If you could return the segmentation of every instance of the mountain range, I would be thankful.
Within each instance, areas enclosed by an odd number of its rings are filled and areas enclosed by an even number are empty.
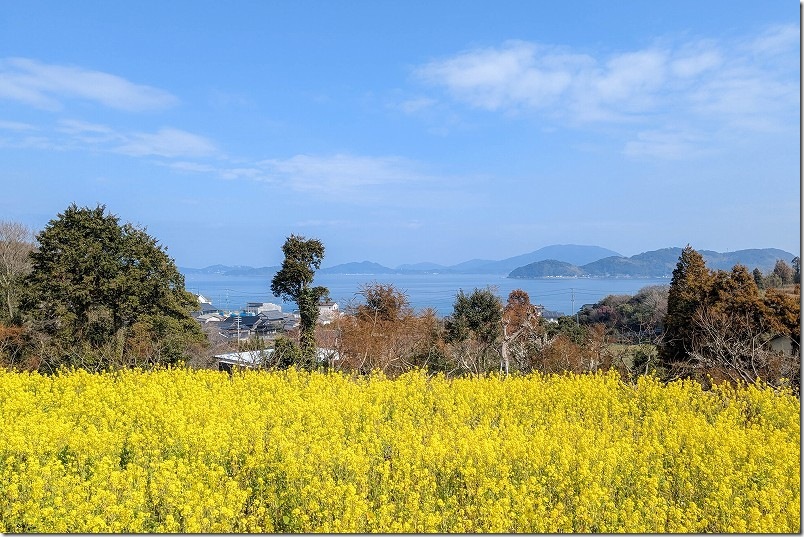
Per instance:
[[[683,249],[676,247],[672,247],[638,254],[630,257],[616,256],[607,257],[579,266],[575,264],[553,260],[540,261],[516,268],[509,274],[509,278],[527,279],[547,277],[648,278],[658,278],[671,277]],[[777,260],[782,259],[789,265],[795,255],[779,249],[769,248],[765,249],[748,249],[725,253],[703,250],[699,251],[710,270],[729,270],[737,264],[742,264],[750,270],[758,267],[764,274],[772,271]]]
[[[654,278],[670,277],[682,251],[678,246],[645,252],[629,257],[598,246],[576,245],[551,245],[532,252],[500,260],[475,259],[448,266],[431,263],[404,264],[392,269],[371,261],[353,262],[322,268],[317,273],[326,274],[432,274],[436,273],[505,275],[512,278],[528,279],[549,277]],[[730,270],[735,264],[743,264],[751,270],[758,267],[764,274],[772,271],[776,261],[780,259],[790,264],[795,254],[772,248],[760,249],[748,249],[722,253],[704,250],[698,250],[711,270]],[[260,267],[213,265],[202,269],[180,268],[184,274],[215,274],[231,276],[272,276],[281,268],[277,266]]]

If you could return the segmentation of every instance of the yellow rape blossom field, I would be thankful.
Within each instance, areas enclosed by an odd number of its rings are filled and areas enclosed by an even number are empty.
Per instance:
[[[48,376],[0,372],[0,532],[215,532],[800,532],[800,403],[796,396],[753,387],[704,390],[693,381],[664,384],[647,377],[630,386],[614,374],[465,378],[451,380],[414,371],[393,380],[377,375],[362,378],[299,371],[226,373],[175,369],[94,374],[77,371]]]

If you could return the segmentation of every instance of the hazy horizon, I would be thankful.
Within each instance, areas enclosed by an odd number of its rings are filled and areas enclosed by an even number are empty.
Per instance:
[[[394,265],[386,265],[367,257],[349,260],[337,263],[327,263],[325,258],[321,266],[322,270],[340,265],[352,263],[375,263],[384,267],[396,270],[400,267],[412,265],[437,265],[441,267],[448,268],[467,262],[474,261],[488,261],[492,263],[536,252],[542,248],[538,248],[529,252],[522,252],[513,256],[509,256],[501,259],[495,259],[480,257],[471,258],[447,265],[424,260],[425,261],[417,261],[405,262]],[[223,261],[201,266],[177,265],[183,269],[201,270],[212,267],[221,266],[235,268],[240,267],[256,269],[270,267],[279,267],[281,264],[281,258],[277,263],[268,265],[250,265]],[[769,247],[746,248],[744,249],[716,252],[721,254],[744,250],[767,249],[776,249],[784,251],[796,256],[800,256],[799,250],[791,251],[785,249],[768,246]],[[643,253],[657,251],[666,248],[683,248],[683,246],[667,246],[648,250],[630,255],[619,254],[626,258]],[[556,244],[543,247],[562,246],[601,247],[597,245],[582,245]],[[713,251],[715,250],[701,249],[698,251]],[[785,262],[791,262],[787,259],[784,259]]]
[[[4,164],[0,219],[21,222],[39,231],[72,203],[93,207],[100,203],[123,221],[142,226],[164,246],[179,266],[199,268],[225,262],[256,267],[279,265],[283,240],[292,233],[320,239],[326,247],[325,267],[366,259],[388,267],[423,262],[452,265],[476,258],[501,260],[554,244],[599,245],[627,256],[672,245],[720,252],[771,247],[797,253],[800,248],[800,5],[781,1],[579,1],[372,2],[278,1],[68,2],[33,0],[4,3],[0,63],[0,156]]]

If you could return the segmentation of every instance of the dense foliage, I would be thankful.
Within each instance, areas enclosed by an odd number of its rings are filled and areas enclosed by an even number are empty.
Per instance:
[[[195,297],[184,290],[184,279],[165,249],[144,231],[129,224],[121,224],[116,216],[107,213],[102,205],[92,209],[71,205],[36,236],[37,248],[30,253],[31,271],[25,278],[20,312],[40,339],[39,366],[52,370],[61,365],[72,365],[92,369],[105,369],[129,365],[168,364],[177,363],[185,358],[188,345],[203,342],[203,333],[189,314],[197,305]]]
[[[593,305],[584,307],[579,311],[578,318],[579,323],[585,325],[601,324],[621,342],[634,344],[645,343],[655,343],[662,332],[664,319],[667,311],[667,301],[669,286],[657,285],[653,285],[642,288],[634,295],[610,295]]]
[[[318,309],[319,301],[328,295],[328,291],[325,287],[312,285],[314,280],[315,270],[319,269],[324,255],[324,246],[318,239],[307,239],[301,236],[291,235],[282,246],[284,257],[281,268],[274,276],[271,283],[271,289],[275,296],[290,300],[296,303],[299,309],[300,321],[300,355],[307,368],[314,365],[316,352],[315,329],[317,319],[319,314]]]
[[[753,382],[758,379],[776,385],[789,383],[798,389],[800,377],[800,288],[797,284],[790,293],[774,288],[762,292],[757,285],[757,277],[741,265],[734,266],[731,271],[720,270],[713,272],[707,269],[700,254],[688,246],[683,252],[675,269],[669,291],[660,354],[663,368],[671,378],[681,376],[697,378],[705,383],[709,379]],[[773,271],[783,283],[792,284],[795,273],[781,260]],[[783,338],[789,349],[777,349],[779,338]]]
[[[355,379],[338,374],[302,373],[293,368],[282,372],[247,372],[233,376],[213,371],[167,370],[91,374],[79,371],[48,376],[0,372],[0,532],[194,532],[666,532],[800,532],[800,402],[791,395],[753,386],[704,391],[697,382],[674,382],[664,386],[648,376],[629,386],[614,375],[487,377],[449,380],[412,371],[392,381],[379,374]]]

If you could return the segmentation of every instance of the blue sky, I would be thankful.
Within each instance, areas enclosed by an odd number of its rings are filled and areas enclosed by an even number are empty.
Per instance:
[[[800,252],[800,5],[790,1],[378,1],[141,1],[4,2],[0,14],[0,103],[1,219],[22,222],[38,231],[71,203],[93,207],[100,202],[123,220],[148,228],[180,266],[201,267],[216,263],[262,266],[281,263],[281,245],[290,233],[322,239],[326,248],[325,266],[368,259],[388,266],[427,261],[450,265],[473,258],[502,259],[553,244],[595,244],[629,255],[673,245],[715,250],[773,247]]]

